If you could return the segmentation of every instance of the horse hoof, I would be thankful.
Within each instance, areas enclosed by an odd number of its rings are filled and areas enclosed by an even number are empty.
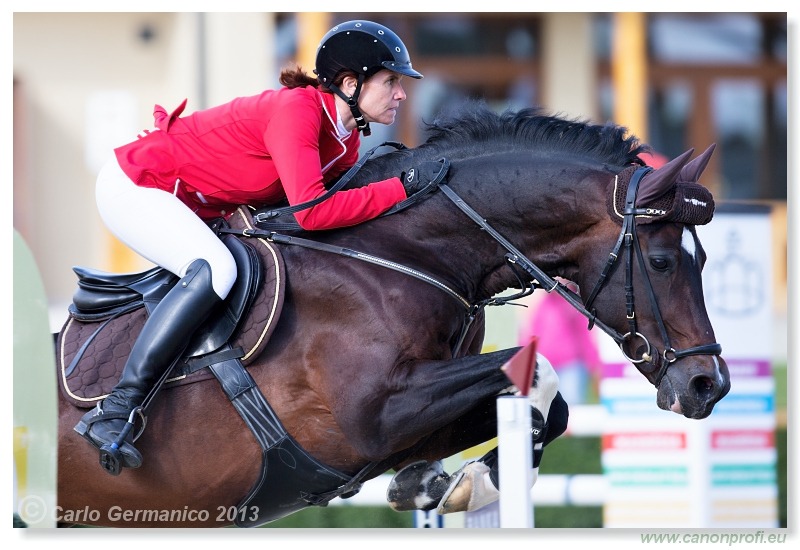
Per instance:
[[[470,462],[452,476],[452,482],[443,496],[436,511],[441,515],[450,513],[476,510],[499,499],[499,492],[489,481],[488,488],[485,479],[491,468],[481,462]]]
[[[444,473],[442,464],[439,460],[431,463],[423,460],[410,464],[398,471],[392,479],[387,490],[387,500],[390,506],[396,511],[430,510],[435,509],[450,484],[450,476]]]

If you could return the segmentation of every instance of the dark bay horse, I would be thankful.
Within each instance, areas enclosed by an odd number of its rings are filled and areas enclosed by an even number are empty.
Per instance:
[[[625,354],[656,388],[656,405],[691,418],[705,418],[729,389],[729,375],[704,306],[700,274],[706,258],[693,226],[710,221],[714,202],[697,182],[714,148],[691,160],[692,150],[654,171],[641,171],[637,155],[647,149],[621,127],[561,119],[533,110],[496,114],[480,104],[463,107],[458,116],[442,117],[430,126],[430,138],[420,147],[391,152],[366,162],[352,184],[388,178],[424,160],[449,160],[446,184],[410,208],[355,227],[301,236],[324,244],[358,250],[430,276],[452,291],[379,265],[300,246],[280,245],[287,281],[281,318],[266,348],[247,369],[288,433],[317,461],[350,477],[364,471],[361,482],[420,461],[435,462],[496,436],[495,397],[514,388],[500,369],[518,349],[480,354],[485,321],[479,307],[510,288],[522,288],[533,279],[548,291],[558,291],[619,342]],[[97,452],[72,430],[83,413],[61,397],[58,460],[58,509],[79,514],[74,522],[116,526],[220,526],[232,523],[231,513],[259,479],[263,452],[214,379],[165,390],[149,415],[147,428],[137,445],[144,455],[143,467],[109,477],[97,464]],[[580,297],[551,282],[558,276],[579,284]],[[139,511],[187,511],[169,518],[144,517]],[[478,212],[474,219],[458,203]],[[536,373],[539,387],[547,373]],[[476,319],[464,330],[471,312]]]

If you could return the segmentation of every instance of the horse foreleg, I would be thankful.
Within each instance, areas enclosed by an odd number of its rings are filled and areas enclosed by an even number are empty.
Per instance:
[[[493,396],[479,403],[471,410],[455,421],[433,433],[410,450],[408,456],[398,464],[390,464],[399,471],[392,477],[387,492],[387,501],[395,511],[428,510],[436,509],[445,493],[453,481],[453,477],[445,472],[440,458],[452,456],[464,450],[487,441],[496,435],[496,407],[497,397]]]
[[[499,479],[497,467],[498,449],[495,448],[478,460],[467,464],[454,475],[450,485],[444,494],[437,509],[440,514],[476,510],[499,499]],[[536,482],[544,445],[562,433],[566,428],[567,407],[562,398],[555,402],[559,405],[558,423],[554,422],[552,433],[548,434],[548,423],[551,407],[557,395],[558,378],[549,361],[542,356],[537,355],[536,383],[528,395],[535,414],[532,419],[533,435],[533,467],[531,487]]]
[[[417,461],[399,470],[390,484],[387,499],[394,510],[432,509],[438,506],[440,513],[477,509],[499,498],[497,478],[497,448],[477,461],[471,462],[452,476],[443,473],[438,458],[449,456],[485,441],[496,435],[496,397],[494,396],[475,405],[472,410],[454,422],[434,433],[417,447],[411,456]],[[549,362],[540,356],[538,361],[535,385],[528,394],[534,413],[540,421],[532,423],[543,431],[538,435],[533,435],[534,445],[534,462],[533,483],[538,475],[538,468],[544,446],[564,432],[567,426],[568,410],[565,402],[557,393],[557,377]],[[443,488],[444,481],[449,485]]]
[[[485,399],[495,396],[511,387],[511,383],[500,368],[517,351],[513,349],[443,361],[419,361],[395,367],[388,376],[383,373],[355,388],[360,393],[336,404],[335,415],[348,441],[363,459],[379,462],[397,454],[396,463],[410,450],[433,433],[456,421]]]

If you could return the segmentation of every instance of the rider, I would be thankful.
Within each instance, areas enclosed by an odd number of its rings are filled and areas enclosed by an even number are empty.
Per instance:
[[[413,69],[407,49],[399,37],[387,27],[365,20],[342,22],[324,36],[317,50],[315,79],[296,66],[281,71],[281,87],[179,118],[185,108],[186,100],[170,114],[157,105],[154,114],[156,130],[146,131],[134,141],[118,148],[98,176],[96,194],[99,213],[110,231],[137,253],[182,278],[153,311],[131,351],[120,380],[109,395],[83,418],[74,429],[98,449],[113,442],[169,365],[181,354],[190,337],[229,293],[237,276],[233,255],[206,223],[212,219],[230,216],[240,204],[273,204],[285,199],[293,206],[324,194],[326,185],[357,162],[361,131],[369,136],[369,123],[393,124],[399,104],[407,97],[401,83],[403,76],[420,79],[423,75]],[[376,217],[424,186],[420,176],[431,174],[423,167],[359,188],[339,192],[315,206],[294,214],[302,229],[318,230],[352,226]],[[123,467],[140,467],[143,458],[129,436],[119,447]]]

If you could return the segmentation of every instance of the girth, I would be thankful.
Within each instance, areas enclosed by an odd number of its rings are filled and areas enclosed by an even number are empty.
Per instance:
[[[244,368],[238,358],[233,357],[209,366],[233,405],[253,434],[262,450],[262,467],[258,480],[244,499],[237,504],[236,525],[240,527],[254,527],[282,518],[289,514],[310,506],[323,506],[336,497],[346,498],[360,491],[362,475],[348,476],[318,461],[304,450],[285,429],[251,376]]]

